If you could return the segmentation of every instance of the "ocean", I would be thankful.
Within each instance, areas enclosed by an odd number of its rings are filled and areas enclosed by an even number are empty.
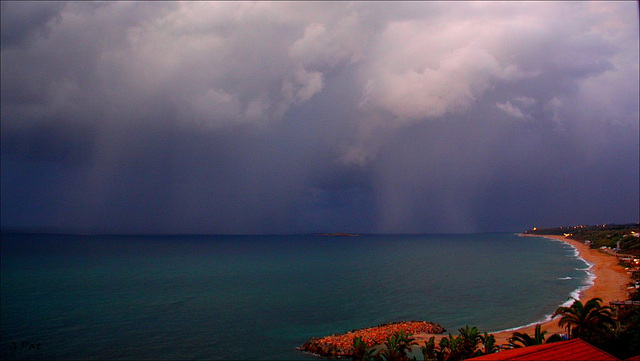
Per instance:
[[[3,233],[1,240],[1,359],[91,360],[212,360],[247,359],[312,360],[318,357],[296,350],[307,339],[400,320],[424,320],[438,323],[454,334],[464,325],[476,326],[482,331],[495,332],[544,320],[569,298],[592,281],[586,262],[578,257],[576,250],[562,242],[536,237],[520,237],[514,234],[432,235],[364,235],[357,237],[306,235],[278,236],[101,236],[22,234]]]

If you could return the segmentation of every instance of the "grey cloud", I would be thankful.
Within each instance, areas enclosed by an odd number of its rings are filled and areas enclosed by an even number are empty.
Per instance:
[[[2,136],[2,154],[10,159],[55,162],[61,163],[73,166],[86,163],[93,158],[96,135],[96,130],[91,124],[83,123],[72,123],[58,119],[37,126],[3,131]]]
[[[582,80],[614,69],[609,59],[619,50],[619,45],[605,39],[603,35],[590,33],[591,23],[577,21],[567,24],[559,24],[560,16],[548,16],[549,9],[554,9],[565,15],[570,14],[581,20],[576,14],[591,15],[585,7],[542,4],[532,4],[528,6],[491,6],[492,9],[510,9],[508,21],[485,15],[442,19],[435,22],[417,20],[391,22],[378,39],[375,61],[371,63],[366,76],[374,88],[373,92],[374,108],[381,108],[391,111],[400,119],[418,120],[442,116],[447,113],[464,112],[482,97],[485,91],[501,83],[554,83],[554,87],[545,90],[556,95],[575,91]]]
[[[5,9],[17,5],[3,2],[2,74],[2,226],[52,226],[93,231],[228,233],[282,233],[328,231],[381,232],[430,232],[518,230],[538,223],[631,222],[638,219],[638,26],[636,6],[626,3],[323,3],[231,2],[27,4],[22,22],[4,23]]]
[[[38,36],[46,36],[55,22],[60,21],[60,13],[65,6],[65,2],[48,2],[44,3],[31,1],[12,2],[8,1],[3,1],[0,5],[1,23],[1,41],[2,47],[26,46]]]
[[[513,106],[510,101],[508,101],[504,103],[496,103],[496,107],[501,110],[512,116],[516,117],[517,118],[524,118],[524,115],[521,109],[516,106]]]

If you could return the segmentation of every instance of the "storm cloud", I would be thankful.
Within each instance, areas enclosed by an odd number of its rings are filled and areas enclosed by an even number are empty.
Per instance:
[[[421,232],[517,231],[533,226],[612,222],[637,222],[640,217],[638,5],[633,2],[488,3],[482,2],[159,2],[2,2],[1,99],[2,162],[1,163],[2,228],[49,228],[87,232],[172,233]]]

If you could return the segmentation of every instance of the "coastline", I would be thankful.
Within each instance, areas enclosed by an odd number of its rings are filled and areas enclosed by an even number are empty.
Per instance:
[[[632,280],[625,271],[623,267],[619,265],[616,257],[602,252],[596,249],[592,249],[580,242],[562,236],[550,235],[536,235],[520,234],[520,236],[527,237],[541,237],[561,241],[575,248],[578,253],[578,257],[589,263],[592,276],[592,281],[590,285],[581,288],[577,293],[577,297],[581,302],[585,302],[591,298],[598,297],[603,300],[603,305],[609,305],[609,301],[622,300],[626,300],[628,297],[626,286]],[[488,332],[495,336],[497,345],[507,344],[509,339],[514,332],[524,332],[528,334],[533,335],[536,325],[540,324],[543,331],[547,331],[547,336],[556,333],[564,333],[567,331],[558,325],[558,319],[554,319],[523,326],[514,326],[514,328],[497,332]],[[414,335],[419,344],[423,344],[432,336],[436,336],[436,343],[446,335],[422,334]],[[551,313],[556,310],[550,310]]]

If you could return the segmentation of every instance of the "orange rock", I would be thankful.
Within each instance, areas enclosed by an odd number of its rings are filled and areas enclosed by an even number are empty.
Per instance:
[[[406,321],[401,322],[385,324],[369,328],[357,330],[353,330],[344,334],[336,335],[332,335],[320,338],[313,338],[305,343],[300,349],[304,351],[315,353],[322,356],[345,357],[351,357],[355,351],[352,340],[356,337],[361,337],[364,343],[369,347],[383,343],[390,336],[397,332],[402,331],[407,334],[424,333],[432,333],[436,334],[445,332],[443,327],[434,323],[423,321]]]

